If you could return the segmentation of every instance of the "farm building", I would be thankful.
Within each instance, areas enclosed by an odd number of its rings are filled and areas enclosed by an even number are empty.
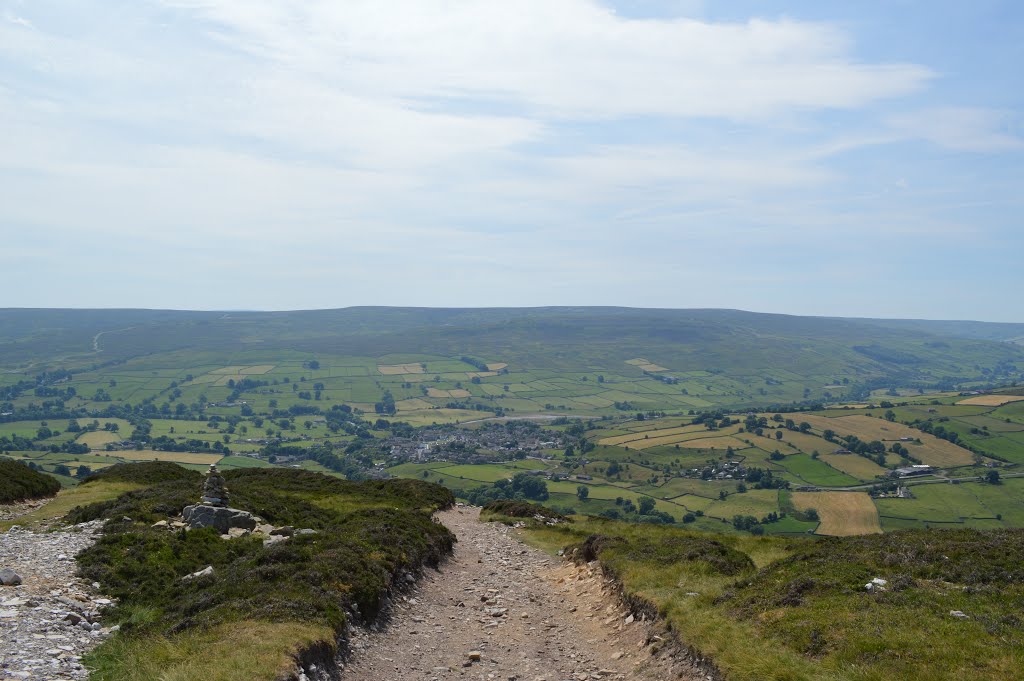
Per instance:
[[[915,465],[913,466],[898,468],[890,472],[889,476],[902,478],[929,474],[934,470],[933,467],[926,465]]]

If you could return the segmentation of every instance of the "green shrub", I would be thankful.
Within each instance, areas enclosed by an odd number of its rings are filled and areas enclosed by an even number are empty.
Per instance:
[[[531,503],[513,500],[494,500],[483,506],[482,512],[502,516],[516,518],[532,518],[539,515],[545,518],[561,520],[565,520],[566,516],[553,510]]]
[[[5,504],[31,499],[53,496],[61,489],[60,483],[53,477],[33,470],[20,462],[9,460],[0,460],[0,503]]]
[[[379,613],[389,590],[407,571],[416,572],[426,565],[435,566],[453,549],[454,535],[430,517],[433,510],[452,504],[451,492],[439,486],[415,481],[380,481],[357,483],[306,471],[267,468],[230,471],[226,475],[232,506],[255,513],[271,523],[318,530],[266,547],[258,536],[224,540],[212,529],[175,531],[152,526],[155,521],[179,514],[184,506],[197,501],[200,475],[158,468],[134,472],[137,463],[95,480],[152,479],[160,482],[124,494],[114,500],[73,509],[68,520],[108,519],[101,540],[78,556],[80,573],[119,600],[110,621],[123,621],[122,636],[171,635],[188,630],[250,620],[327,625],[339,632],[349,616],[372,621]],[[182,577],[207,567],[214,567],[213,577],[182,581]]]

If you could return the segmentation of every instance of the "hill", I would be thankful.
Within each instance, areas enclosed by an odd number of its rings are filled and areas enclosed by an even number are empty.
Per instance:
[[[177,389],[187,404],[202,396],[209,402],[259,401],[256,382],[311,380],[324,398],[366,410],[390,393],[403,412],[445,407],[524,413],[556,411],[596,414],[625,410],[686,410],[718,405],[744,406],[859,398],[875,388],[903,387],[921,389],[1004,383],[1021,377],[1024,348],[1000,341],[938,334],[942,327],[898,328],[870,321],[764,314],[730,310],[667,310],[587,307],[447,309],[358,307],[335,310],[284,312],[190,312],[134,310],[0,310],[0,353],[7,371],[0,374],[0,399],[18,407],[45,397],[63,398],[64,405],[93,411],[110,403],[158,400]],[[287,392],[274,399],[279,404],[299,399]]]
[[[850,319],[850,321],[873,324],[878,326],[895,329],[915,331],[951,337],[1024,343],[1024,324],[1018,323],[1000,323],[959,320],[943,321],[933,320],[885,319]]]
[[[7,504],[19,501],[48,497],[57,494],[61,487],[60,483],[52,477],[36,471],[19,462],[7,460],[0,460],[0,504]]]

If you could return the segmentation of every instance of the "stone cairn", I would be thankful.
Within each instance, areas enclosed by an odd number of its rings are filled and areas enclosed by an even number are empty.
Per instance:
[[[228,508],[228,491],[223,477],[217,469],[215,464],[211,464],[206,478],[203,485],[202,495],[201,499],[202,503],[210,506]]]
[[[227,534],[234,528],[250,531],[257,527],[257,519],[251,513],[241,510],[228,508],[228,491],[223,477],[214,465],[212,464],[202,487],[201,503],[186,507],[183,511],[183,518],[190,528],[197,529],[212,527],[216,529],[222,534]]]

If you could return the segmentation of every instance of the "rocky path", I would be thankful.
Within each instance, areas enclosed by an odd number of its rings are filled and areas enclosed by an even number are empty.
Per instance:
[[[394,607],[390,624],[381,632],[357,634],[352,642],[353,654],[342,676],[343,681],[376,681],[468,679],[487,681],[586,681],[600,679],[637,681],[705,678],[686,664],[658,654],[661,638],[649,624],[635,620],[623,607],[604,578],[591,567],[568,565],[520,542],[507,525],[478,522],[479,509],[459,508],[439,514],[441,521],[459,536],[454,555],[437,573],[432,571]]]
[[[99,623],[99,612],[111,602],[98,594],[94,585],[85,583],[76,577],[75,555],[95,541],[101,522],[96,521],[53,532],[34,532],[15,526],[0,535],[0,587],[0,680],[61,680],[86,679],[88,672],[81,663],[81,657],[111,633]],[[3,514],[9,517],[34,507],[30,504],[20,508],[5,507]]]

